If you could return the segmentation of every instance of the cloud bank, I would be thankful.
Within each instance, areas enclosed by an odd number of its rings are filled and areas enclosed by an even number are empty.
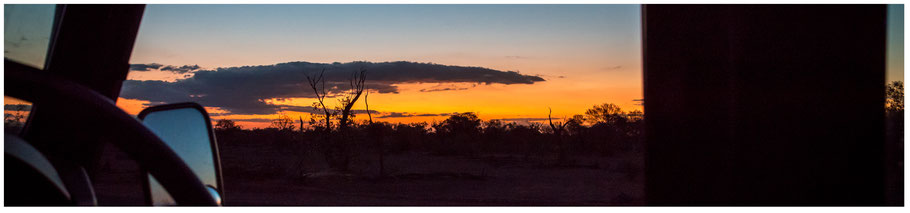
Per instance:
[[[362,68],[367,70],[366,88],[381,93],[399,93],[395,84],[406,83],[440,83],[531,84],[545,80],[539,76],[527,75],[512,71],[502,71],[479,67],[455,66],[400,61],[375,63],[370,62],[326,63],[293,62],[270,65],[219,68],[215,70],[196,70],[192,77],[171,82],[153,80],[149,81],[125,80],[120,96],[124,98],[145,100],[155,103],[159,102],[170,103],[192,101],[211,107],[219,107],[229,111],[233,114],[271,114],[280,110],[299,111],[313,109],[305,107],[282,105],[268,105],[264,100],[275,98],[315,98],[313,92],[307,83],[306,76],[315,76],[325,69],[325,88],[331,95],[343,92],[349,88],[349,78],[351,73]],[[145,67],[131,65],[131,69],[153,68],[146,63]],[[177,70],[183,67],[172,67]]]
[[[529,124],[533,122],[539,122],[546,121],[549,119],[547,118],[503,118],[498,120],[508,123]]]

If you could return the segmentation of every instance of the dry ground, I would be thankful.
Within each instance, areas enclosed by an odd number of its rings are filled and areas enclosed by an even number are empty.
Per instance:
[[[362,156],[354,161],[350,172],[334,172],[324,166],[318,154],[297,153],[289,149],[249,145],[226,145],[221,148],[224,170],[226,205],[250,205],[261,206],[282,205],[351,206],[401,205],[436,206],[467,205],[471,206],[530,205],[643,205],[643,181],[641,156],[609,157],[575,157],[572,163],[556,165],[549,159],[525,159],[519,156],[507,155],[488,155],[475,157],[439,156],[423,153],[411,153],[386,156],[385,176],[379,177],[376,156]]]

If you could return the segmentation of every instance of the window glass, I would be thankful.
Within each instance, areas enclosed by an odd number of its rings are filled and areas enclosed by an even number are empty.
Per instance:
[[[887,74],[886,79],[888,82],[895,81],[903,81],[904,77],[904,5],[900,4],[888,5],[887,47]]]
[[[4,98],[4,131],[10,133],[14,133],[20,131],[24,125],[30,113],[31,109],[31,103],[26,101],[6,96]]]
[[[54,20],[56,6],[51,4],[31,5],[4,4],[4,57],[36,68],[43,69],[46,58]]]
[[[642,121],[641,23],[640,5],[154,5],[147,5],[130,61],[131,65],[117,104],[127,112],[136,114],[146,107],[165,103],[196,102],[207,108],[214,124],[222,160],[226,205],[279,205],[518,204],[639,204],[643,202]],[[316,191],[333,191],[346,196],[327,198]]]
[[[887,58],[885,102],[886,128],[886,174],[887,194],[886,199],[889,204],[901,205],[903,202],[903,172],[904,128],[904,70],[904,5],[900,4],[888,5],[887,32]]]
[[[4,4],[4,58],[43,70],[48,48],[55,12],[55,5],[48,4],[44,5],[34,5]],[[23,126],[29,115],[31,110],[31,103],[10,97],[4,95],[4,130],[7,132],[19,132]]]

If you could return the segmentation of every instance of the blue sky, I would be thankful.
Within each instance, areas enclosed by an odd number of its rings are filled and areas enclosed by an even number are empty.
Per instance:
[[[379,61],[407,60],[448,64],[461,63],[472,57],[492,57],[543,58],[556,55],[609,53],[607,60],[633,60],[640,48],[640,18],[638,5],[148,5],[133,58],[134,63],[197,64],[206,67],[270,64],[299,60],[314,62],[342,62],[358,60]]]
[[[888,33],[887,73],[886,80],[889,81],[904,80],[904,22],[904,5],[900,4],[901,5],[888,5]]]

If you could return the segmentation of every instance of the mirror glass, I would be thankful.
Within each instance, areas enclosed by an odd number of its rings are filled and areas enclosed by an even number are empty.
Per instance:
[[[215,158],[215,148],[212,143],[209,127],[206,122],[206,115],[197,109],[190,107],[149,112],[143,119],[143,123],[168,145],[188,166],[199,178],[207,186],[217,188],[217,174]],[[149,175],[149,184],[150,188],[152,205],[175,205],[174,201],[166,191],[154,178]]]

